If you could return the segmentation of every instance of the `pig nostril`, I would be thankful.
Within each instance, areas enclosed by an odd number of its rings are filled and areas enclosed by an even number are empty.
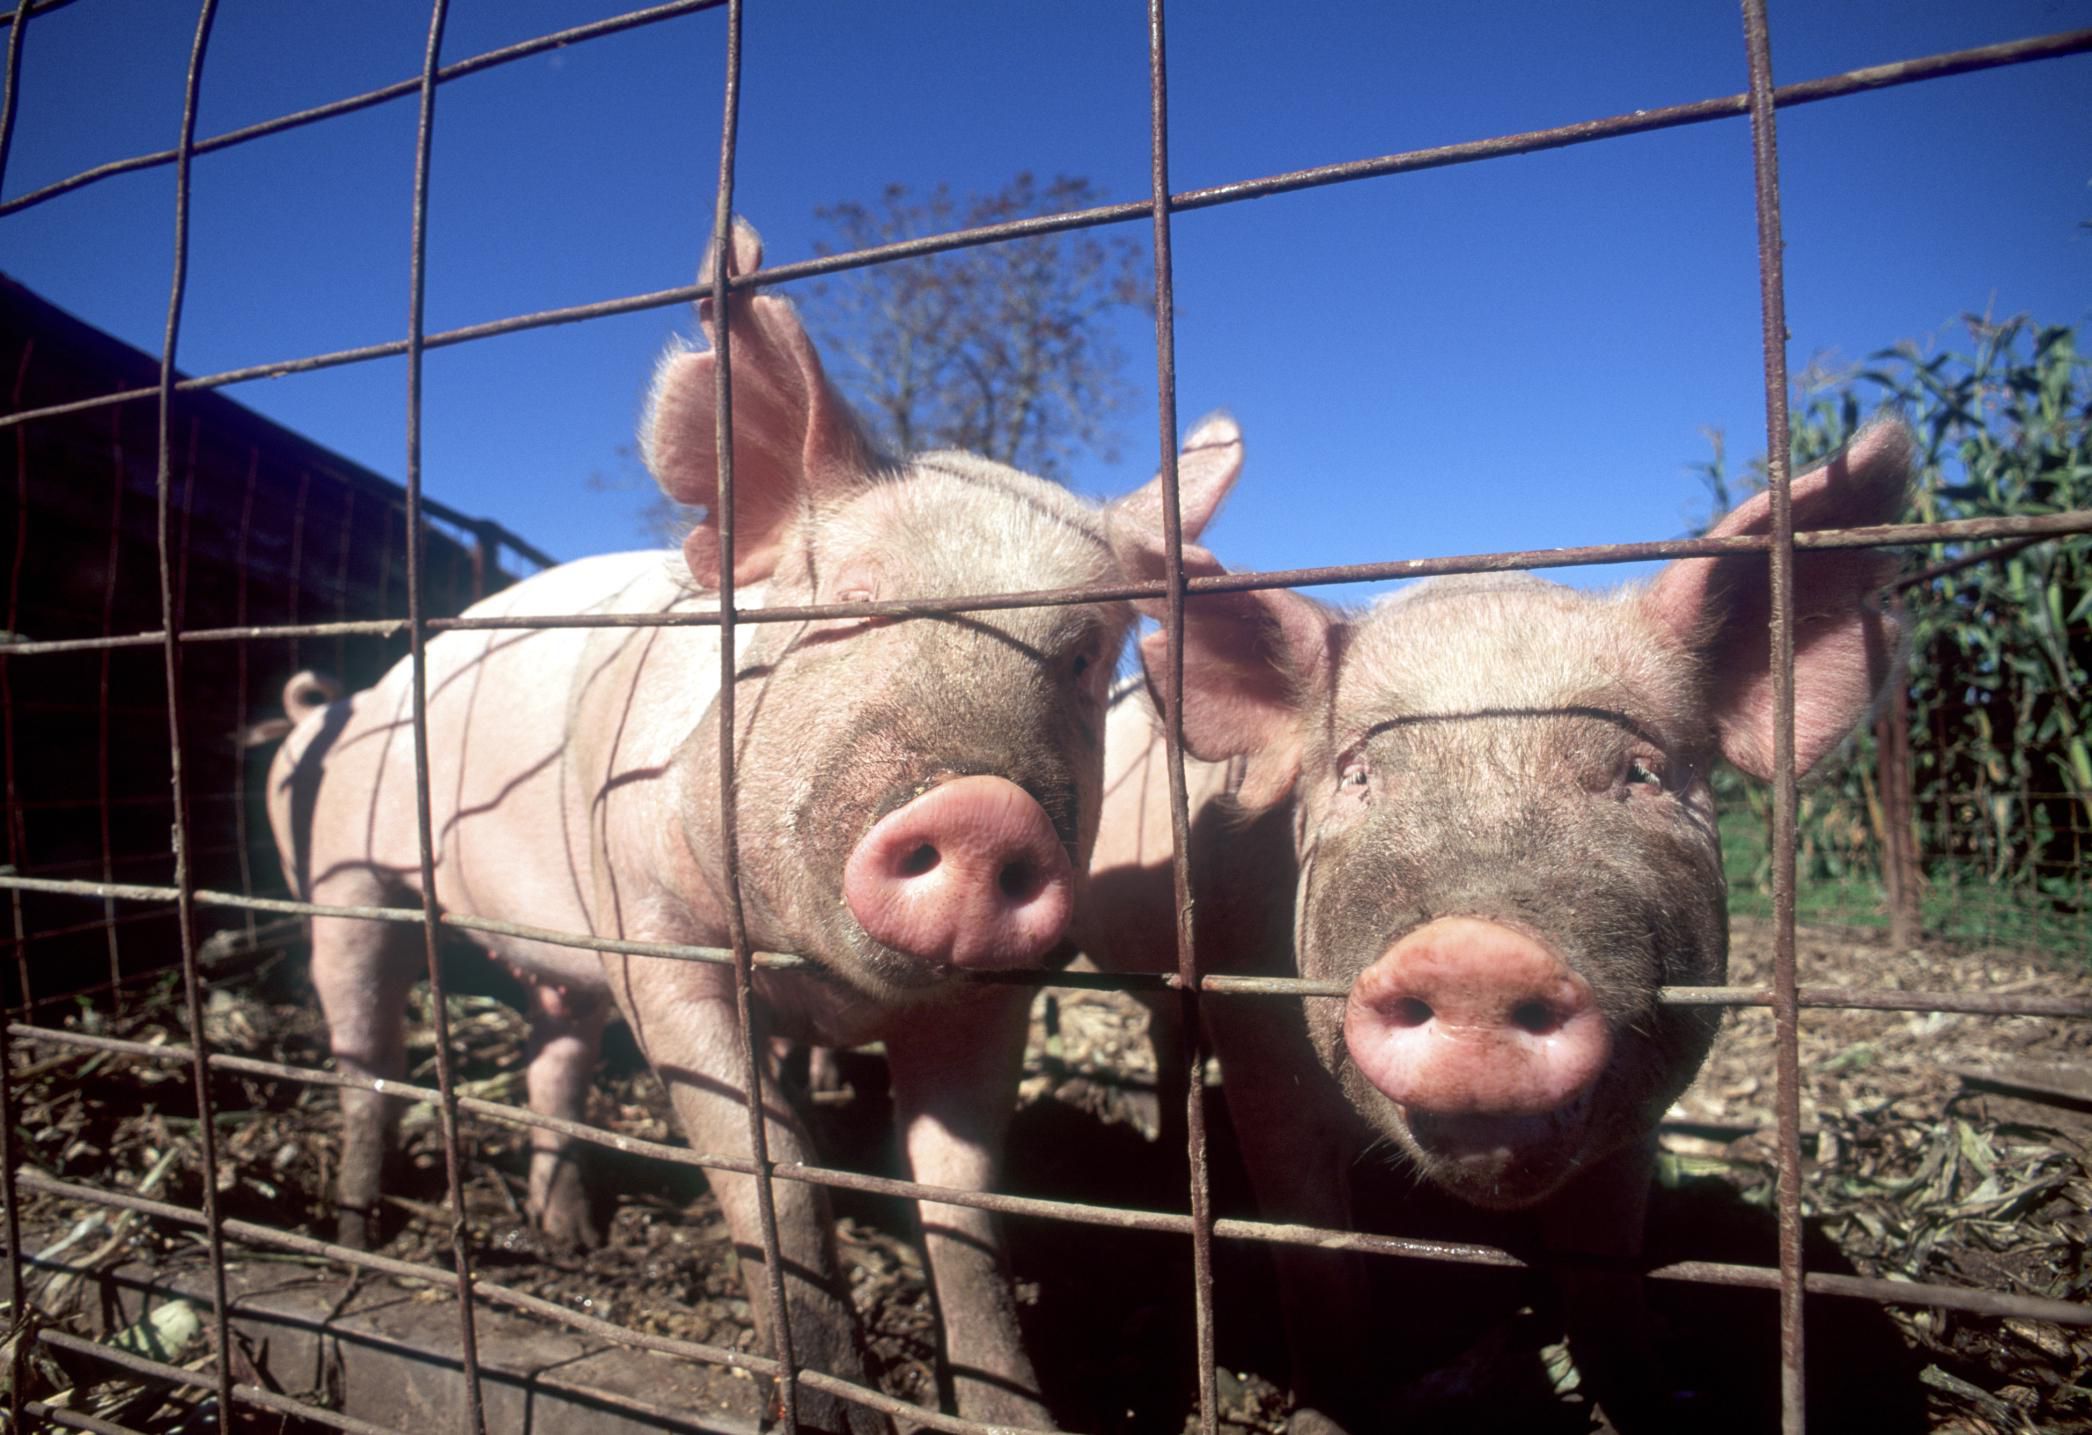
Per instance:
[[[898,865],[898,872],[905,877],[914,877],[924,875],[936,867],[940,860],[940,854],[934,846],[928,843],[922,843],[905,855]]]
[[[1512,1023],[1526,1032],[1535,1035],[1547,1035],[1559,1027],[1561,1022],[1553,1008],[1546,1002],[1539,1000],[1530,1000],[1519,1004],[1510,1013]]]
[[[1004,895],[1014,901],[1023,901],[1035,895],[1041,885],[1031,864],[1024,861],[1014,861],[1004,866],[998,874],[998,887]]]
[[[1419,1027],[1431,1021],[1434,1015],[1433,1009],[1427,1002],[1410,996],[1399,1001],[1394,1008],[1393,1017],[1396,1025],[1408,1028]]]

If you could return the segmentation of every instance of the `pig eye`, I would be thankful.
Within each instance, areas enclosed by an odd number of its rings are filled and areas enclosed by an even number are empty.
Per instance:
[[[877,564],[862,556],[854,556],[838,564],[823,586],[833,595],[828,601],[836,603],[857,603],[875,601],[879,598],[884,574]]]
[[[1101,642],[1092,635],[1065,657],[1069,678],[1088,687],[1088,675],[1097,670],[1102,662]]]
[[[1340,834],[1362,819],[1373,801],[1371,766],[1362,752],[1354,752],[1338,759],[1338,775],[1335,791],[1330,799],[1322,831],[1328,835]]]
[[[1624,778],[1629,787],[1641,787],[1653,794],[1662,792],[1664,787],[1663,777],[1654,764],[1639,758],[1629,759]]]

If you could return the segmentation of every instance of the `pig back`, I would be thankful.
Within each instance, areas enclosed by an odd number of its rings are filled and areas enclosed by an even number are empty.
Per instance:
[[[601,821],[604,793],[623,779],[633,801],[666,775],[668,757],[709,706],[718,688],[717,629],[708,626],[470,630],[439,633],[427,646],[429,789],[437,902],[445,911],[566,931],[601,933],[590,824]],[[272,816],[288,866],[302,865],[313,900],[348,900],[374,878],[410,894],[420,887],[413,781],[410,667],[403,659],[375,686],[304,720],[286,740],[271,787]],[[637,552],[588,558],[540,573],[467,609],[468,617],[649,613],[714,606],[691,589],[673,552]],[[563,981],[601,982],[599,962],[592,952],[511,938],[485,937],[482,942],[525,971]],[[303,815],[278,796],[302,787],[314,793]],[[301,839],[309,850],[294,864],[293,849]]]

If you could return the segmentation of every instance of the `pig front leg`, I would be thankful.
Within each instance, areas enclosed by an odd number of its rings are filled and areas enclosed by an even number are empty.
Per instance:
[[[605,964],[614,995],[656,1074],[663,1080],[688,1141],[699,1152],[746,1157],[750,1151],[743,1059],[730,970],[690,963],[606,955]],[[845,1297],[832,1237],[833,1225],[823,1188],[803,1181],[778,1180],[771,1183],[787,1314],[797,1365],[867,1385],[856,1320]],[[767,1349],[774,1329],[754,1177],[709,1170],[706,1174],[732,1235],[758,1330]],[[811,1163],[811,1144],[776,1083],[774,1061],[759,1031],[757,1052],[765,1072],[763,1109],[769,1158],[774,1164]],[[803,1386],[797,1391],[800,1428],[828,1435],[887,1435],[891,1428],[881,1414]]]
[[[1656,1139],[1652,1132],[1594,1166],[1548,1202],[1542,1212],[1542,1231],[1548,1253],[1571,1258],[1554,1273],[1570,1344],[1580,1375],[1614,1427],[1624,1432],[1673,1429],[1682,1412],[1668,1409],[1670,1391],[1655,1353],[1652,1322],[1641,1268],[1648,1201],[1655,1167]]]
[[[588,1098],[599,1061],[602,1035],[611,1006],[600,994],[580,993],[542,982],[533,988],[533,1017],[527,1077],[528,1102],[533,1113],[579,1122],[586,1119]],[[554,1249],[596,1249],[604,1240],[580,1169],[578,1144],[559,1132],[533,1127],[526,1212]]]
[[[991,1190],[997,1177],[1016,1100],[1031,998],[1029,988],[987,989],[966,995],[959,1004],[925,1012],[886,1040],[897,1121],[914,1181],[974,1191]],[[1007,1262],[992,1213],[976,1208],[924,1201],[918,1204],[926,1260],[933,1284],[958,1413],[968,1419],[1009,1426],[1054,1429],[1020,1333]]]
[[[409,991],[423,967],[419,929],[390,923],[316,915],[311,921],[311,977],[326,1019],[336,1069],[346,1076],[398,1081],[404,1070],[404,1009]],[[344,1135],[335,1191],[338,1243],[356,1249],[370,1249],[377,1241],[379,1198],[394,1142],[400,1101],[367,1089],[344,1087],[339,1091]],[[360,885],[352,893],[332,888],[314,899],[326,903],[384,905],[392,893]]]
[[[1353,1226],[1349,1178],[1360,1144],[1342,1117],[1347,1108],[1309,1046],[1296,1000],[1224,995],[1206,998],[1201,1008],[1219,1058],[1228,1113],[1263,1218],[1342,1230]],[[1361,1333],[1371,1329],[1368,1291],[1358,1256],[1289,1244],[1271,1247],[1297,1405],[1287,1425],[1288,1435],[1331,1435],[1382,1428],[1370,1400],[1379,1383],[1372,1378]]]

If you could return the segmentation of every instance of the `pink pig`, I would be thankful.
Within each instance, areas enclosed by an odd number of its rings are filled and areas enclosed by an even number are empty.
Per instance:
[[[1014,1100],[1029,990],[960,981],[967,970],[1038,964],[1064,940],[1098,825],[1105,691],[1133,611],[1121,602],[929,616],[744,624],[735,631],[740,888],[753,946],[811,957],[809,969],[756,972],[764,1034],[832,1046],[885,1042],[903,1145],[915,1180],[978,1191],[992,1185]],[[437,908],[602,938],[724,945],[729,880],[720,860],[716,626],[448,632],[428,644],[428,719]],[[891,461],[876,452],[829,381],[790,303],[764,293],[732,301],[738,601],[747,608],[994,593],[1123,581],[1119,557],[1160,542],[1160,481],[1099,510],[1054,485],[962,452]],[[730,967],[614,955],[538,941],[483,937],[539,994],[527,1081],[533,1111],[579,1120],[608,1017],[629,1022],[696,1150],[746,1156],[749,1131]],[[317,903],[413,905],[420,897],[406,663],[370,689],[306,715],[284,743],[269,778],[271,820],[293,889]],[[1050,1424],[1018,1328],[992,1218],[975,1208],[925,1203],[921,1214],[961,1413],[1013,1425]],[[398,1078],[405,996],[422,968],[420,933],[409,925],[315,917],[312,969],[341,1071]],[[718,532],[708,515],[681,550],[592,557],[542,573],[475,606],[474,615],[701,612],[716,609]],[[774,1185],[795,1354],[804,1366],[862,1380],[858,1334],[840,1285],[822,1187],[789,1179]],[[659,365],[643,435],[647,463],[671,498],[707,508],[716,498],[713,353],[675,351]],[[338,1193],[343,1240],[365,1242],[391,1137],[392,1101],[344,1089],[345,1146]],[[563,1137],[534,1129],[529,1210],[553,1241],[586,1245],[600,1239]],[[1193,433],[1180,459],[1184,531],[1197,533],[1236,477],[1242,448],[1233,422],[1216,417]],[[752,1179],[712,1173],[766,1337],[770,1328]],[[883,1416],[802,1389],[801,1421],[820,1431],[883,1429]],[[798,1120],[772,1103],[767,1140],[777,1163],[814,1159]],[[731,264],[744,275],[762,258],[755,231],[737,222]]]
[[[1660,1005],[1660,986],[1720,984],[1727,964],[1725,889],[1708,773],[1722,758],[1760,778],[1773,770],[1768,560],[1757,553],[1674,561],[1649,585],[1594,596],[1520,575],[1430,580],[1350,615],[1284,590],[1190,597],[1186,605],[1183,684],[1198,963],[1202,972],[1292,974],[1347,984],[1347,1001],[1214,995],[1201,1005],[1224,1070],[1227,1101],[1260,1203],[1271,1217],[1344,1228],[1353,1216],[1345,1172],[1376,1145],[1469,1204],[1502,1211],[1536,1207],[1556,1250],[1629,1258],[1639,1252],[1656,1122],[1696,1073],[1716,1029],[1717,1009]],[[1167,777],[1153,706],[1135,693],[1116,703],[1108,723],[1104,822],[1093,860],[1085,946],[1106,967],[1151,969],[1174,964]],[[1871,599],[1893,561],[1870,549],[1799,552],[1795,566],[1796,769],[1806,772],[1862,719],[1886,675],[1897,631]],[[1296,1366],[1296,1432],[1381,1428],[1384,1385],[1349,1263],[1322,1252],[1280,1246],[1281,1284]],[[1844,453],[1792,482],[1797,529],[1882,524],[1901,512],[1913,441],[1893,419],[1867,428]],[[1564,1278],[1578,1357],[1616,1413],[1650,1396],[1636,1387],[1638,1279]],[[1715,536],[1767,533],[1770,499],[1760,494],[1720,522]],[[1129,533],[1122,555],[1131,573],[1160,574],[1163,554],[1150,535]],[[1164,639],[1143,640],[1151,690],[1160,691]],[[1208,552],[1188,548],[1188,574],[1222,571]]]

